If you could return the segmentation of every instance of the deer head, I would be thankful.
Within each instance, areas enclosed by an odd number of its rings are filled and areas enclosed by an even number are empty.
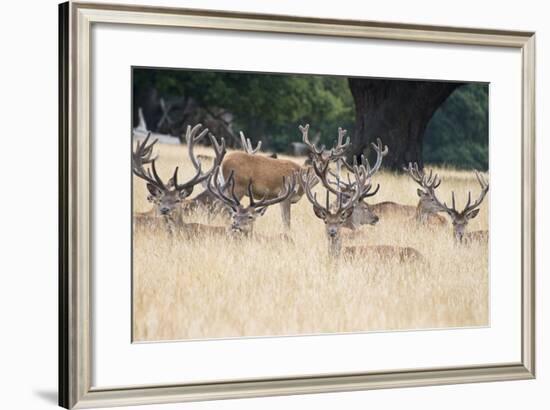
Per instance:
[[[409,163],[407,167],[403,167],[403,170],[408,173],[411,178],[421,187],[417,189],[417,195],[419,196],[419,200],[416,217],[418,222],[425,223],[430,214],[444,211],[435,199],[435,190],[441,185],[441,180],[437,174],[433,175],[433,170],[430,170],[429,176],[425,174],[424,170],[420,170],[417,163],[413,163]]]
[[[192,128],[188,126],[186,136],[189,156],[196,171],[195,175],[190,179],[182,184],[178,183],[178,167],[175,168],[173,175],[167,182],[164,182],[157,172],[156,165],[157,156],[153,157],[153,148],[158,140],[149,143],[150,132],[143,142],[137,141],[135,150],[132,154],[132,170],[135,175],[146,181],[146,186],[149,193],[147,199],[154,204],[157,210],[160,215],[169,215],[173,210],[178,209],[181,202],[193,192],[194,186],[206,180],[212,172],[213,168],[221,162],[225,154],[225,144],[224,140],[219,144],[214,136],[210,132],[209,136],[216,155],[212,169],[207,172],[202,171],[201,164],[194,154],[194,149],[195,143],[201,139],[208,133],[208,129],[201,130],[202,126],[199,124]],[[145,166],[150,164],[151,168],[146,170]]]
[[[135,175],[146,181],[146,186],[149,193],[147,198],[149,202],[153,203],[160,215],[166,215],[176,208],[182,200],[192,193],[194,184],[198,181],[200,174],[198,174],[188,182],[183,184],[178,184],[177,179],[178,168],[176,168],[170,181],[165,183],[159,175],[156,168],[156,163],[157,157],[152,158],[153,148],[158,140],[155,140],[149,144],[150,132],[143,142],[138,141],[132,156],[132,170]],[[146,164],[150,164],[150,169],[145,168]]]
[[[249,206],[242,205],[239,199],[235,194],[235,187],[234,172],[232,171],[227,181],[223,187],[220,183],[220,170],[218,166],[209,179],[207,188],[217,199],[223,203],[230,209],[231,217],[231,224],[229,228],[230,233],[235,235],[250,236],[253,232],[254,221],[259,217],[263,215],[269,206],[279,203],[287,199],[293,194],[296,184],[296,179],[293,175],[289,182],[283,176],[283,189],[276,197],[269,199],[263,198],[259,200],[255,200],[253,194],[253,181],[250,180],[247,187],[247,191],[249,199]],[[229,194],[225,192],[229,190]]]
[[[329,242],[329,253],[332,255],[339,255],[341,248],[341,239],[340,232],[342,227],[351,217],[354,211],[354,208],[362,196],[372,188],[371,184],[366,182],[366,172],[360,171],[359,167],[355,167],[354,175],[356,180],[353,191],[347,195],[340,192],[326,189],[326,200],[324,206],[317,201],[316,193],[312,193],[311,188],[316,177],[310,173],[311,169],[303,170],[300,176],[305,190],[306,196],[312,205],[315,215],[325,223],[325,232]],[[329,196],[331,192],[337,192],[336,195],[337,200],[335,206],[331,208]]]
[[[477,200],[472,203],[471,198],[471,191],[468,192],[468,198],[465,207],[460,211],[456,210],[455,193],[452,191],[451,207],[448,207],[446,203],[439,201],[434,192],[431,194],[433,199],[441,210],[446,212],[451,217],[453,226],[454,236],[458,242],[462,242],[469,221],[477,216],[479,212],[479,208],[485,197],[489,189],[489,185],[483,176],[476,169],[475,172],[476,178],[481,188],[480,194]]]

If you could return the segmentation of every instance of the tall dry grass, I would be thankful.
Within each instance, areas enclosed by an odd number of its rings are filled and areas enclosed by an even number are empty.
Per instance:
[[[476,326],[488,325],[488,249],[486,245],[459,247],[453,241],[451,224],[447,228],[432,230],[419,228],[409,220],[382,218],[377,226],[362,227],[362,236],[345,244],[384,244],[415,247],[428,259],[429,263],[402,264],[357,258],[353,261],[333,263],[328,259],[324,224],[314,216],[311,206],[305,197],[292,208],[292,228],[289,233],[294,244],[274,240],[266,243],[259,243],[252,240],[233,241],[223,237],[202,237],[195,240],[169,237],[161,224],[134,230],[133,293],[133,333],[135,341],[159,341],[164,340],[287,335],[342,332]],[[407,176],[382,172],[374,178],[382,187],[372,202],[390,200],[404,204],[417,205],[416,186]],[[437,168],[444,181],[438,191],[441,198],[449,199],[451,190],[456,190],[459,206],[463,205],[468,189],[476,196],[480,188],[473,173]],[[177,164],[187,177],[194,172],[181,146],[160,146],[159,172],[167,178]],[[256,222],[255,231],[269,236],[283,231],[279,207],[275,206]],[[134,212],[150,210],[143,181],[134,178]],[[488,229],[488,197],[478,217],[470,223],[470,230]],[[226,223],[220,216],[209,222],[207,215],[197,213],[188,221],[222,225]],[[201,148],[198,153],[210,154],[208,148]]]

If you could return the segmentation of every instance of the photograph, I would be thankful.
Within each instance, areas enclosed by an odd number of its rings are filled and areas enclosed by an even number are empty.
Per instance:
[[[477,327],[489,326],[489,83],[296,74],[219,71],[178,68],[132,67],[132,124],[128,147],[132,157],[132,342],[145,342],[309,335]]]

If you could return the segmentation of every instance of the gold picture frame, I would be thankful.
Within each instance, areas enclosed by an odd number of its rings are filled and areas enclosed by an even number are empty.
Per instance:
[[[238,398],[444,384],[529,379],[535,377],[535,34],[531,32],[504,31],[360,21],[354,21],[169,8],[70,2],[59,5],[60,84],[59,99],[60,142],[59,147],[60,219],[59,318],[59,405],[68,408],[77,408]],[[97,23],[125,24],[167,27],[180,27],[279,33],[295,33],[311,35],[505,47],[521,50],[522,58],[522,353],[521,362],[470,367],[438,368],[426,370],[407,369],[389,372],[322,375],[269,379],[255,379],[159,386],[122,387],[111,389],[98,389],[91,386],[92,357],[91,340],[91,274],[90,137],[91,27]]]

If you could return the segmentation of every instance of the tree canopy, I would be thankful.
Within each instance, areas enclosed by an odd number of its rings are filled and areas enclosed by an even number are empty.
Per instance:
[[[311,123],[310,136],[318,137],[321,143],[331,145],[336,136],[338,127],[348,129],[350,135],[354,132],[355,108],[346,77],[329,76],[273,74],[136,68],[133,73],[133,97],[134,125],[137,125],[137,110],[142,107],[149,129],[180,136],[186,125],[201,121],[231,142],[241,130],[254,142],[261,139],[267,149],[279,152],[288,151],[291,142],[302,141],[297,125]],[[487,85],[477,84],[468,84],[457,89],[437,111],[429,123],[425,133],[424,162],[442,164],[450,164],[457,167],[486,169],[488,161],[488,94]],[[168,119],[164,122],[160,99],[171,105]]]
[[[467,84],[460,87],[445,101],[434,115],[426,130],[424,141],[424,161],[433,164],[444,164],[462,168],[473,168],[481,170],[488,170],[488,97],[488,84]]]

